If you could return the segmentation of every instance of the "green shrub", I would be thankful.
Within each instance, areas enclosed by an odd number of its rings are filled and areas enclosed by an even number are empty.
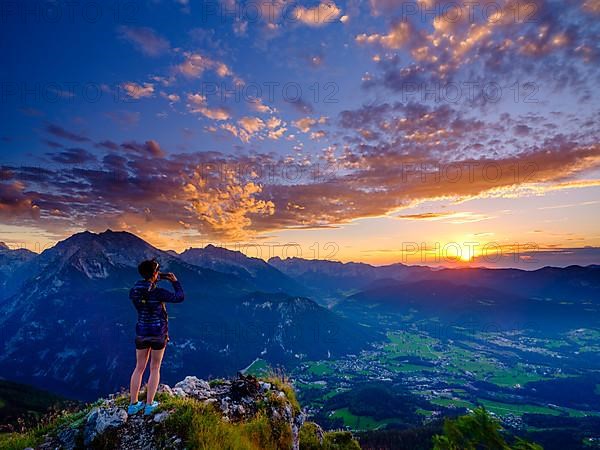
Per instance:
[[[0,434],[0,450],[22,450],[28,447],[35,447],[41,443],[43,439],[43,436],[37,436],[33,433],[29,432],[30,433],[6,433]]]
[[[294,388],[288,383],[275,376],[270,376],[264,381],[271,383],[276,389],[284,392],[287,398],[291,404],[295,414],[300,413],[301,409],[299,402],[298,402]]]
[[[292,447],[292,436],[288,424],[283,422],[273,422],[261,412],[250,421],[241,423],[231,423],[223,421],[220,414],[210,405],[205,405],[192,399],[180,399],[170,398],[162,405],[161,409],[173,410],[171,414],[164,423],[169,435],[175,433],[184,439],[187,447],[191,449],[202,449],[225,448],[233,450],[274,450]]]
[[[360,446],[351,433],[347,431],[338,431],[334,432],[329,432],[325,433],[323,444],[323,448],[327,450],[360,450]]]
[[[322,449],[322,446],[319,440],[317,433],[317,427],[315,423],[311,422],[305,422],[301,428],[299,433],[300,449],[303,450],[315,450]]]
[[[434,450],[476,450],[482,448],[494,450],[542,450],[542,447],[534,443],[530,443],[520,439],[511,448],[506,442],[500,431],[502,429],[500,423],[490,415],[484,407],[479,407],[474,410],[472,414],[459,417],[455,419],[446,419],[444,423],[444,431],[442,435],[437,435],[433,437]]]
[[[325,432],[323,438],[322,445],[319,441],[316,424],[312,422],[305,422],[300,430],[300,450],[358,450],[361,448],[356,440],[355,440],[350,432],[345,431]]]

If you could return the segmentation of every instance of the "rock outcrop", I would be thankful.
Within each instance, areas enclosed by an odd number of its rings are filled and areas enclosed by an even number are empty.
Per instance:
[[[185,447],[184,437],[170,432],[163,426],[172,414],[178,414],[176,408],[169,408],[168,398],[195,400],[210,408],[220,415],[223,421],[235,424],[250,421],[260,413],[265,414],[274,428],[289,430],[292,436],[290,448],[299,450],[299,432],[305,420],[305,415],[300,409],[295,399],[289,398],[284,389],[278,388],[275,384],[259,380],[254,377],[239,374],[237,378],[232,380],[215,380],[210,383],[192,376],[187,377],[173,386],[161,385],[159,390],[164,406],[151,416],[144,416],[140,413],[129,417],[126,411],[127,398],[122,395],[98,401],[75,421],[61,425],[53,433],[46,436],[46,441],[37,448],[41,449],[118,448],[124,450],[141,450],[168,449],[179,450]]]

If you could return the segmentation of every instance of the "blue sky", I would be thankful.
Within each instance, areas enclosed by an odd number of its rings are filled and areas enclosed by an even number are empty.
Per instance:
[[[598,221],[599,175],[599,1],[485,2],[471,11],[464,3],[431,1],[267,2],[157,0],[148,2],[7,1],[2,4],[1,140],[0,235],[6,243],[31,247],[47,245],[80,230],[126,229],[160,247],[178,249],[213,241],[232,246],[244,242],[297,243],[304,256],[315,255],[311,248],[336,243],[334,259],[366,261],[381,264],[404,259],[403,242],[434,245],[478,239],[482,247],[492,241],[504,249],[516,243],[534,243],[542,250],[599,247]],[[581,263],[594,262],[586,251]]]

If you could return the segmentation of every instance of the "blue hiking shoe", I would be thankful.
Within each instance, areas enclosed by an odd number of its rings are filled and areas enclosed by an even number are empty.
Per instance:
[[[146,404],[146,405],[144,409],[144,415],[149,415],[153,413],[155,409],[159,406],[159,402],[155,401],[154,401],[150,404]]]
[[[127,411],[128,415],[134,415],[141,411],[144,407],[144,403],[142,401],[138,401],[138,402],[134,404],[130,404]]]

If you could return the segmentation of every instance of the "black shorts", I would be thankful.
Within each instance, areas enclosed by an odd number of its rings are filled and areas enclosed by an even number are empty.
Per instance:
[[[136,349],[145,349],[150,348],[153,350],[160,350],[164,349],[169,339],[168,335],[166,336],[158,336],[146,337],[136,336],[135,343]]]

